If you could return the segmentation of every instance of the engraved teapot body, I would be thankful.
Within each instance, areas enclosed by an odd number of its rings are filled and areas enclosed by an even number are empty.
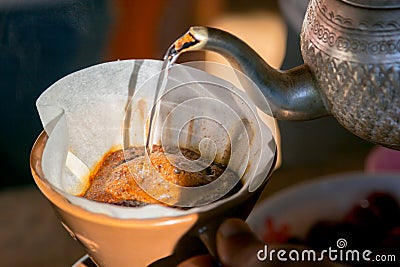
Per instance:
[[[173,54],[194,50],[210,50],[221,54],[251,78],[258,86],[270,105],[274,118],[288,120],[308,120],[332,114],[345,128],[362,138],[374,143],[400,150],[400,0],[311,0],[304,19],[301,35],[301,47],[304,64],[288,71],[281,71],[273,69],[253,50],[241,40],[230,34],[217,29],[201,27],[193,27],[182,37],[173,44]]]

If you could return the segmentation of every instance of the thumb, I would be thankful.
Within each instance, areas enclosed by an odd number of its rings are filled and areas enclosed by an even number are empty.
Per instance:
[[[223,265],[231,267],[242,266],[254,267],[265,266],[257,258],[257,252],[265,246],[253,233],[247,224],[243,221],[239,219],[228,219],[222,223],[218,230],[216,239],[218,255]]]

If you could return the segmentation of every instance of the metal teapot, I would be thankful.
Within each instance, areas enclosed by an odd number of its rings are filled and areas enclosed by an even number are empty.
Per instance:
[[[216,52],[224,56],[254,81],[268,101],[274,117],[281,120],[307,120],[329,115],[333,115],[344,127],[358,136],[374,143],[400,150],[400,0],[311,0],[304,19],[301,36],[301,47],[304,64],[287,71],[274,70],[253,50],[237,37],[218,29],[202,27],[191,27],[188,32],[173,44],[173,54],[179,54],[186,51],[201,50],[208,50]]]

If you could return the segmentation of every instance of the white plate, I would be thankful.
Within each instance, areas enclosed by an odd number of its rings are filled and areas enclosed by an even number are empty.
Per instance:
[[[290,187],[279,192],[257,205],[249,217],[247,221],[256,234],[263,239],[270,234],[271,231],[286,232],[282,234],[303,238],[311,227],[318,221],[324,219],[338,220],[364,197],[374,191],[384,191],[392,194],[400,201],[400,173],[386,174],[347,173],[339,175],[323,177],[319,179]],[[273,222],[273,227],[266,227],[268,219]]]

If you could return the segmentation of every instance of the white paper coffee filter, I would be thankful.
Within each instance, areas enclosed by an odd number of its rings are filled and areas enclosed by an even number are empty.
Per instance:
[[[144,145],[146,136],[146,124],[153,103],[156,86],[162,62],[154,60],[128,60],[100,64],[68,75],[51,86],[37,99],[37,106],[43,126],[49,137],[42,158],[42,168],[45,177],[53,187],[71,202],[93,212],[97,212],[120,218],[151,218],[165,216],[173,216],[212,208],[230,199],[228,198],[185,211],[158,205],[150,205],[139,208],[130,208],[95,202],[77,196],[87,187],[89,173],[110,149]],[[275,150],[275,144],[271,129],[260,119],[254,106],[245,93],[226,81],[191,67],[176,64],[170,71],[167,86],[161,97],[157,128],[155,141],[163,146],[176,145],[201,151],[203,159],[209,162],[214,160],[228,164],[229,168],[238,173],[244,184],[242,190],[254,191],[265,179],[272,166]],[[214,184],[205,191],[201,188],[189,188],[188,194],[180,191],[177,198],[172,198],[163,202],[181,203],[196,206],[209,203],[219,198],[222,191],[230,191],[226,186],[230,182],[217,179]],[[151,191],[151,184],[146,188]]]

